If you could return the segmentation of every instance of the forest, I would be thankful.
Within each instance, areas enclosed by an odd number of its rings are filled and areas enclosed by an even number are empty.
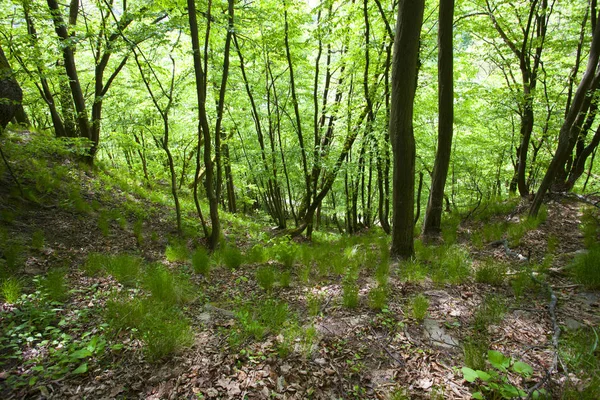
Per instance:
[[[561,399],[600,399],[600,168],[595,158],[600,139],[600,11],[596,0],[157,0],[0,0],[0,398],[7,399]]]

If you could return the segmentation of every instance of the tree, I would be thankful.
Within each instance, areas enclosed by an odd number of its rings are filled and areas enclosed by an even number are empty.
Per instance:
[[[559,133],[558,144],[556,151],[535,196],[530,208],[529,216],[536,217],[546,194],[559,171],[564,164],[569,154],[569,150],[572,144],[576,142],[580,131],[577,120],[580,115],[587,113],[590,105],[590,101],[586,101],[589,97],[590,90],[598,86],[600,79],[600,70],[598,64],[600,57],[600,24],[596,24],[591,45],[587,66],[584,74],[579,84],[576,92],[570,105],[567,115]]]
[[[414,98],[417,84],[417,69],[419,54],[420,32],[423,19],[424,7],[424,0],[401,0],[399,4],[392,67],[392,77],[391,82],[392,90],[389,131],[393,152],[393,198],[392,239],[391,252],[392,256],[405,259],[413,256],[414,252],[413,232],[414,228],[414,189],[415,167],[415,141],[413,127]]]
[[[454,103],[453,52],[453,26],[454,0],[440,0],[438,35],[438,102],[439,106],[438,139],[438,147],[434,165],[430,195],[423,226],[423,235],[428,236],[440,235],[441,231],[441,220],[443,207],[444,191],[450,160],[453,133],[454,111]]]
[[[217,116],[214,129],[215,143],[215,161],[211,159],[212,142],[206,106],[207,83],[206,78],[208,73],[207,62],[207,52],[210,29],[211,14],[210,16],[211,1],[209,0],[207,16],[208,24],[205,42],[204,67],[201,58],[197,18],[196,13],[195,0],[188,0],[188,14],[193,55],[198,112],[198,142],[197,167],[199,163],[200,148],[203,140],[204,148],[203,158],[206,171],[205,178],[205,188],[209,203],[211,224],[211,233],[208,239],[208,247],[214,250],[217,246],[220,238],[220,224],[218,208],[220,177],[219,178],[220,137],[224,106],[224,100],[229,67],[229,55],[234,26],[234,0],[228,0],[228,24],[224,54],[223,69],[217,104]],[[215,184],[215,169],[217,170],[216,185]],[[196,176],[200,175],[197,170]],[[195,198],[197,193],[195,188]]]
[[[20,86],[13,75],[12,70],[1,46],[0,47],[0,127],[5,128],[15,115],[22,102],[23,94]]]

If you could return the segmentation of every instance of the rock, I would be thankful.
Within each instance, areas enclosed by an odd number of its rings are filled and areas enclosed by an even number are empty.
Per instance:
[[[426,335],[435,345],[446,348],[450,348],[458,346],[459,344],[458,340],[446,333],[445,329],[438,321],[431,319],[425,319],[423,323],[424,330]]]
[[[565,321],[565,326],[567,329],[568,330],[577,330],[584,327],[585,325],[571,318],[567,318]]]

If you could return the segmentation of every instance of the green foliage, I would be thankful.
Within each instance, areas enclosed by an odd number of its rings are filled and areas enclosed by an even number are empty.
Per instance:
[[[495,295],[488,295],[479,306],[474,316],[473,326],[476,331],[481,332],[487,332],[488,326],[499,324],[503,319],[506,312],[506,306],[502,299]]]
[[[106,303],[105,316],[110,328],[115,334],[123,330],[131,330],[132,334],[144,342],[144,351],[150,362],[157,362],[193,344],[193,334],[188,320],[177,309],[167,306],[163,303],[154,301],[150,299],[129,298],[122,295],[114,297]]]
[[[284,240],[279,242],[271,248],[271,251],[276,260],[280,262],[287,269],[291,269],[294,265],[298,257],[299,253],[299,248],[293,241]]]
[[[587,249],[596,246],[598,242],[598,237],[600,233],[600,222],[598,216],[596,212],[590,208],[586,208],[583,213],[581,218],[581,222],[580,229],[582,230],[584,237],[584,243]]]
[[[369,295],[369,305],[372,309],[379,310],[384,309],[387,305],[387,299],[388,291],[386,286],[380,285],[381,286],[374,287],[370,290]]]
[[[6,277],[15,274],[21,266],[23,262],[23,248],[21,244],[17,242],[13,241],[5,240],[4,245],[3,252],[5,261],[5,265],[0,272],[2,276]]]
[[[170,244],[166,247],[165,254],[166,259],[170,262],[186,262],[189,258],[189,253],[186,244],[183,242],[177,241]]]
[[[248,304],[241,307],[236,313],[238,323],[235,328],[229,335],[229,340],[231,347],[240,347],[243,343],[252,338],[255,340],[260,340],[268,333],[276,334],[287,327],[291,316],[288,307],[287,303],[269,299],[263,302]]]
[[[289,288],[291,284],[291,271],[283,271],[279,273],[279,283],[282,288]]]
[[[220,251],[221,260],[226,267],[232,270],[236,269],[244,262],[244,257],[240,250],[236,246],[232,245],[225,245]]]
[[[571,271],[576,281],[591,289],[596,289],[600,288],[600,245],[597,244],[593,246],[585,253],[577,255],[570,266]]]
[[[406,281],[411,282],[418,282],[424,280],[427,276],[428,272],[428,268],[425,267],[422,262],[415,259],[405,261],[401,262],[399,266],[399,273],[401,278]]]
[[[344,279],[342,285],[342,297],[343,305],[348,308],[357,308],[359,301],[359,289],[356,277],[349,273]]]
[[[427,315],[429,306],[429,299],[421,293],[413,297],[410,302],[410,305],[412,312],[413,317],[418,321],[423,321]]]
[[[566,331],[561,334],[559,350],[561,359],[565,362],[570,372],[576,374],[581,380],[581,385],[576,385],[571,382],[567,382],[562,399],[574,400],[579,399],[590,400],[600,398],[600,358],[598,354],[598,348],[600,341],[599,334],[597,328],[590,328],[586,327],[573,331]]]
[[[143,219],[137,219],[135,223],[133,225],[133,232],[135,237],[138,244],[138,245],[142,245],[144,241],[143,232],[143,223],[144,223]]]
[[[206,249],[202,247],[198,247],[192,254],[191,259],[193,269],[195,273],[207,276],[209,275],[211,267],[211,262],[210,257]]]
[[[90,276],[95,276],[106,272],[111,275],[122,284],[126,286],[135,286],[141,271],[142,260],[138,257],[127,254],[121,254],[113,255],[98,253],[90,253],[82,269]]]
[[[275,282],[276,278],[276,271],[273,267],[269,266],[265,266],[257,269],[256,272],[256,280],[260,287],[267,291],[271,291]]]
[[[258,244],[256,245],[255,245],[250,249],[246,255],[246,259],[248,263],[258,263],[258,264],[266,262],[268,257],[267,256],[267,252],[265,251],[263,246],[259,244]]]
[[[432,265],[433,273],[432,279],[436,282],[458,284],[463,283],[471,276],[472,262],[469,252],[464,247],[454,245],[452,246],[443,246],[437,249],[435,258],[431,261]]]
[[[66,271],[59,269],[53,269],[44,277],[38,280],[40,290],[46,297],[46,298],[52,302],[63,302],[68,296],[68,287],[66,279]]]
[[[527,396],[527,392],[512,384],[508,377],[507,371],[509,370],[525,379],[530,378],[533,373],[533,368],[529,365],[521,361],[510,358],[497,351],[488,350],[488,361],[494,369],[486,370],[474,369],[467,367],[462,367],[461,371],[464,378],[467,382],[474,384],[476,390],[472,395],[474,399],[496,398],[507,399]],[[532,399],[538,399],[547,394],[543,388],[532,392]]]
[[[9,304],[14,304],[20,299],[22,291],[22,285],[20,280],[14,277],[10,277],[4,280],[3,280],[0,286],[0,292],[4,301]]]
[[[501,240],[505,231],[506,231],[507,227],[506,223],[492,223],[484,225],[482,232],[483,240],[487,242],[491,242]]]
[[[492,259],[488,259],[481,264],[476,270],[475,274],[475,278],[476,282],[489,284],[495,286],[500,286],[503,282],[506,271],[506,267],[504,264],[497,262]]]
[[[31,245],[34,249],[38,250],[42,250],[44,246],[45,242],[45,236],[43,231],[41,230],[36,230],[32,235]]]
[[[531,271],[527,270],[520,271],[510,280],[510,284],[512,288],[514,294],[517,299],[521,299],[525,294],[535,287],[535,285],[530,275]]]
[[[323,300],[321,295],[317,295],[312,293],[307,296],[307,307],[309,316],[313,317],[318,315],[320,311],[322,303]]]
[[[183,277],[174,275],[168,268],[161,264],[154,264],[148,268],[144,277],[143,282],[145,288],[150,291],[152,298],[171,306],[178,304],[183,304],[190,301],[192,297],[192,290],[190,282]]]
[[[100,212],[100,213],[97,224],[98,224],[98,228],[104,237],[108,237],[110,234],[110,214],[104,210]]]
[[[464,356],[464,361],[466,366],[473,369],[478,369],[482,370],[485,369],[487,357],[487,351],[489,347],[489,341],[485,335],[478,334],[467,337],[462,344],[462,348]]]

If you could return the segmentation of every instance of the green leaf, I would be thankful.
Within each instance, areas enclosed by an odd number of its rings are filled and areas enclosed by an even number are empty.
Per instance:
[[[73,359],[83,359],[92,355],[93,353],[87,349],[80,349],[70,354],[70,357]]]
[[[478,377],[478,376],[477,372],[470,368],[466,367],[462,367],[461,370],[461,371],[463,374],[464,379],[469,382],[474,382]]]
[[[482,393],[480,392],[476,392],[472,394],[472,398],[474,399],[478,399],[483,400],[485,399]]]
[[[521,376],[528,377],[532,375],[533,373],[533,369],[529,364],[519,361],[518,361],[513,364],[512,369],[514,372],[520,374]]]
[[[492,378],[491,375],[484,371],[478,370],[474,371],[477,373],[478,378],[485,382],[489,381]]]
[[[510,362],[510,358],[509,358],[505,356],[501,353],[497,351],[492,350],[488,350],[488,358],[491,364],[496,368],[500,370],[505,371],[508,366],[509,368]]]
[[[76,369],[71,373],[76,374],[82,374],[87,372],[88,370],[88,368],[87,363],[83,363]]]

